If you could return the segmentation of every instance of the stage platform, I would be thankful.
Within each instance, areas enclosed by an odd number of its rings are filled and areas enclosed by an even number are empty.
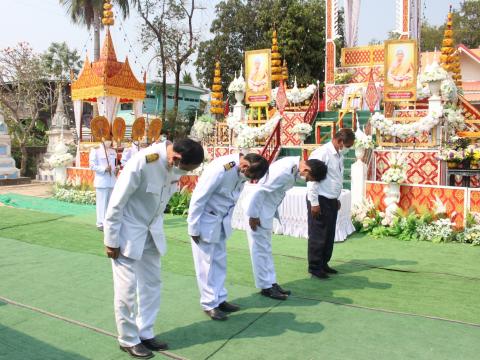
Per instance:
[[[306,272],[306,240],[282,236],[273,236],[273,247],[279,282],[294,293],[289,300],[282,302],[261,297],[254,287],[245,232],[235,231],[228,243],[228,269],[227,286],[230,300],[242,306],[242,311],[232,314],[227,322],[213,322],[204,315],[199,306],[190,245],[186,232],[185,218],[166,216],[165,227],[169,250],[162,260],[164,283],[161,308],[155,329],[159,337],[171,344],[168,354],[158,354],[155,358],[186,359],[335,359],[476,359],[480,349],[480,311],[478,306],[480,273],[478,262],[480,247],[458,244],[434,244],[422,242],[404,242],[393,239],[377,239],[356,235],[335,247],[332,265],[341,273],[324,282],[310,278]],[[24,208],[0,207],[0,256],[1,270],[0,295],[0,358],[12,360],[40,360],[130,359],[120,351],[114,338],[111,267],[104,255],[101,233],[94,226],[95,213],[93,207],[79,205],[83,210],[60,206],[54,200],[23,197],[21,201],[11,194],[10,203]],[[26,210],[30,207],[41,211]]]

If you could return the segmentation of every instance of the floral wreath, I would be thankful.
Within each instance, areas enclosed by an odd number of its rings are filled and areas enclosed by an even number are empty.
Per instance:
[[[418,121],[414,123],[402,124],[395,123],[391,120],[386,118],[381,113],[377,112],[371,117],[371,125],[383,135],[397,137],[403,140],[410,137],[419,137],[423,132],[428,132],[439,123],[442,114],[436,111],[431,111],[429,114]]]

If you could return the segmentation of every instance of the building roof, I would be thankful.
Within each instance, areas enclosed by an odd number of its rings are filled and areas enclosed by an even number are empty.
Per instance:
[[[72,100],[92,100],[102,96],[113,96],[118,97],[124,101],[128,101],[145,98],[146,90],[145,83],[140,83],[136,78],[132,71],[127,58],[124,62],[118,62],[109,29],[107,29],[102,49],[100,59],[91,64],[87,56],[82,70],[77,80],[72,82]]]
[[[459,44],[457,48],[460,53],[464,53],[470,57],[477,62],[480,63],[480,49],[470,49],[466,46],[463,44]]]

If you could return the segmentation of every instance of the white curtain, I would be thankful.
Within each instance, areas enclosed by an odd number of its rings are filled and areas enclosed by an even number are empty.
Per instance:
[[[344,13],[345,21],[345,39],[346,47],[353,47],[357,45],[358,37],[358,25],[360,10],[360,0],[344,0],[344,7],[345,15]]]
[[[110,124],[112,123],[116,115],[118,107],[119,102],[119,98],[112,96],[106,96],[102,97],[98,97],[97,99],[99,115],[101,116],[105,116],[108,120]]]
[[[135,100],[133,104],[133,108],[135,119],[136,119],[142,116],[143,114],[143,100]]]
[[[80,165],[80,143],[81,139],[80,138],[82,122],[83,105],[83,101],[81,100],[74,100],[73,102],[74,112],[75,124],[77,136],[78,138],[76,156],[76,160],[75,162],[77,167],[81,166]]]

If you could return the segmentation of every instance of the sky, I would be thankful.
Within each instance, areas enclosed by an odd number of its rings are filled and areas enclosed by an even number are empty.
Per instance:
[[[15,45],[19,42],[28,42],[36,52],[44,52],[52,42],[67,42],[70,48],[77,48],[83,60],[87,52],[92,58],[93,46],[92,37],[85,28],[78,25],[72,24],[58,0],[0,0],[0,49]],[[122,62],[127,55],[134,71],[139,79],[147,67],[147,81],[155,78],[156,70],[156,61],[151,61],[153,52],[143,52],[139,38],[141,20],[133,10],[132,15],[125,21],[117,18],[111,32],[118,58]],[[395,0],[362,0],[361,5],[359,24],[359,45],[366,45],[372,39],[385,39],[389,31],[395,28]],[[423,15],[430,24],[439,25],[444,23],[450,4],[458,8],[460,0],[423,0]],[[202,41],[208,39],[212,36],[209,32],[211,22],[215,15],[215,5],[221,0],[200,0],[203,9],[199,11],[195,19],[196,30],[200,32]],[[196,71],[191,63],[187,69],[194,77]],[[338,0],[341,7],[344,1]]]

